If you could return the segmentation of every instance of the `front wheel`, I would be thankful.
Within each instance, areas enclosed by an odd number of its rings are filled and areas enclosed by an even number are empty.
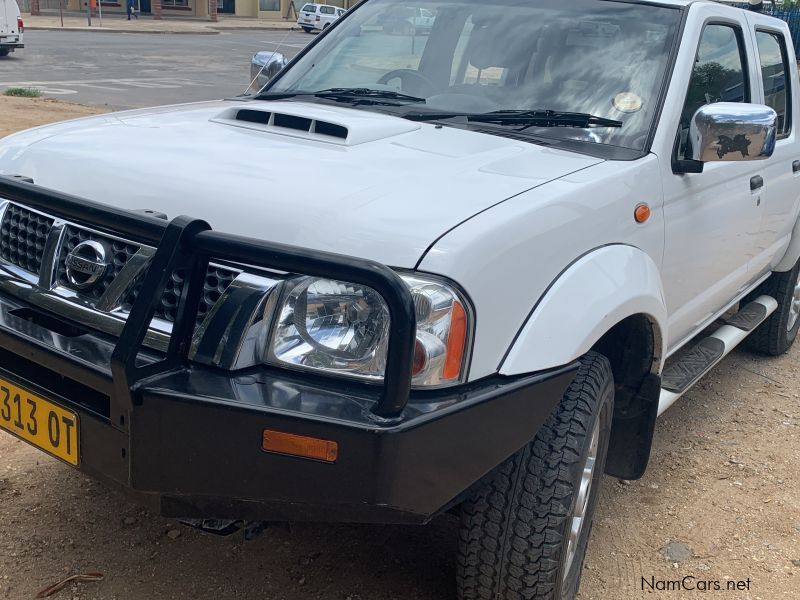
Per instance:
[[[457,567],[458,596],[462,600],[512,600],[525,599],[572,600],[577,592],[606,458],[613,414],[614,382],[610,364],[604,356],[590,351],[582,360],[577,374],[561,401],[532,442],[520,450],[499,467],[473,496],[462,504]]]

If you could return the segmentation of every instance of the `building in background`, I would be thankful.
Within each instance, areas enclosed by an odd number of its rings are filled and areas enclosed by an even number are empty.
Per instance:
[[[295,20],[297,15],[290,9],[293,2],[296,12],[306,3],[299,0],[134,0],[142,15],[151,15],[157,18],[186,17],[203,18],[213,18],[217,15],[224,15],[272,20],[286,19]],[[22,12],[50,13],[59,9],[58,2],[63,1],[65,11],[73,13],[86,11],[86,2],[90,1],[93,7],[100,1],[103,13],[126,13],[125,0],[18,0]],[[311,0],[317,3],[346,8],[356,4],[358,0]]]

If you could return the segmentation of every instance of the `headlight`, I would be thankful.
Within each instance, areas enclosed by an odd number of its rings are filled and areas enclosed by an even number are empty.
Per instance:
[[[270,341],[266,361],[273,364],[376,381],[382,380],[385,368],[390,325],[390,314],[382,297],[369,287],[339,281],[308,277],[286,281],[287,288],[283,295]],[[454,288],[440,281],[419,276],[402,276],[411,291],[416,310],[417,332],[413,364],[413,385],[417,387],[441,386],[461,382],[464,375],[470,325],[470,319],[465,302]]]
[[[381,296],[370,288],[338,281],[315,278],[305,278],[292,282],[294,286],[285,297],[273,336],[269,359],[273,361],[319,371],[350,374],[370,379],[381,379],[384,369],[389,327],[389,311]]]

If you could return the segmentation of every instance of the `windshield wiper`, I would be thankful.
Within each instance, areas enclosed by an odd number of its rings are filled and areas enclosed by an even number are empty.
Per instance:
[[[257,99],[274,100],[280,100],[304,96],[308,96],[342,102],[346,102],[358,105],[364,104],[369,105],[382,105],[397,106],[397,102],[387,102],[391,100],[412,103],[426,103],[425,99],[390,90],[383,90],[367,88],[332,88],[313,92],[278,92],[274,93],[266,92],[259,95]]]
[[[434,112],[418,112],[407,113],[402,117],[414,121],[435,121],[462,118],[469,122],[485,123],[508,126],[521,126],[520,131],[532,127],[567,127],[586,128],[607,127],[618,128],[623,126],[623,122],[586,113],[574,112],[562,112],[550,110],[502,110],[485,113]]]
[[[422,103],[426,103],[426,99],[414,96],[390,90],[383,90],[367,88],[331,88],[313,93],[314,96],[324,98],[343,99],[358,98],[383,99],[400,100],[409,102]]]

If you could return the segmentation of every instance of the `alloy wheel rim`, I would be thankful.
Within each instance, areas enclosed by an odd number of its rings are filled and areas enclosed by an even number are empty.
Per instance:
[[[597,419],[594,425],[588,452],[583,467],[573,514],[570,522],[568,543],[565,566],[562,578],[565,582],[578,552],[580,536],[586,523],[598,452],[600,428],[600,419]]]
[[[799,272],[792,295],[787,326],[787,330],[791,332],[800,316],[800,274]]]

